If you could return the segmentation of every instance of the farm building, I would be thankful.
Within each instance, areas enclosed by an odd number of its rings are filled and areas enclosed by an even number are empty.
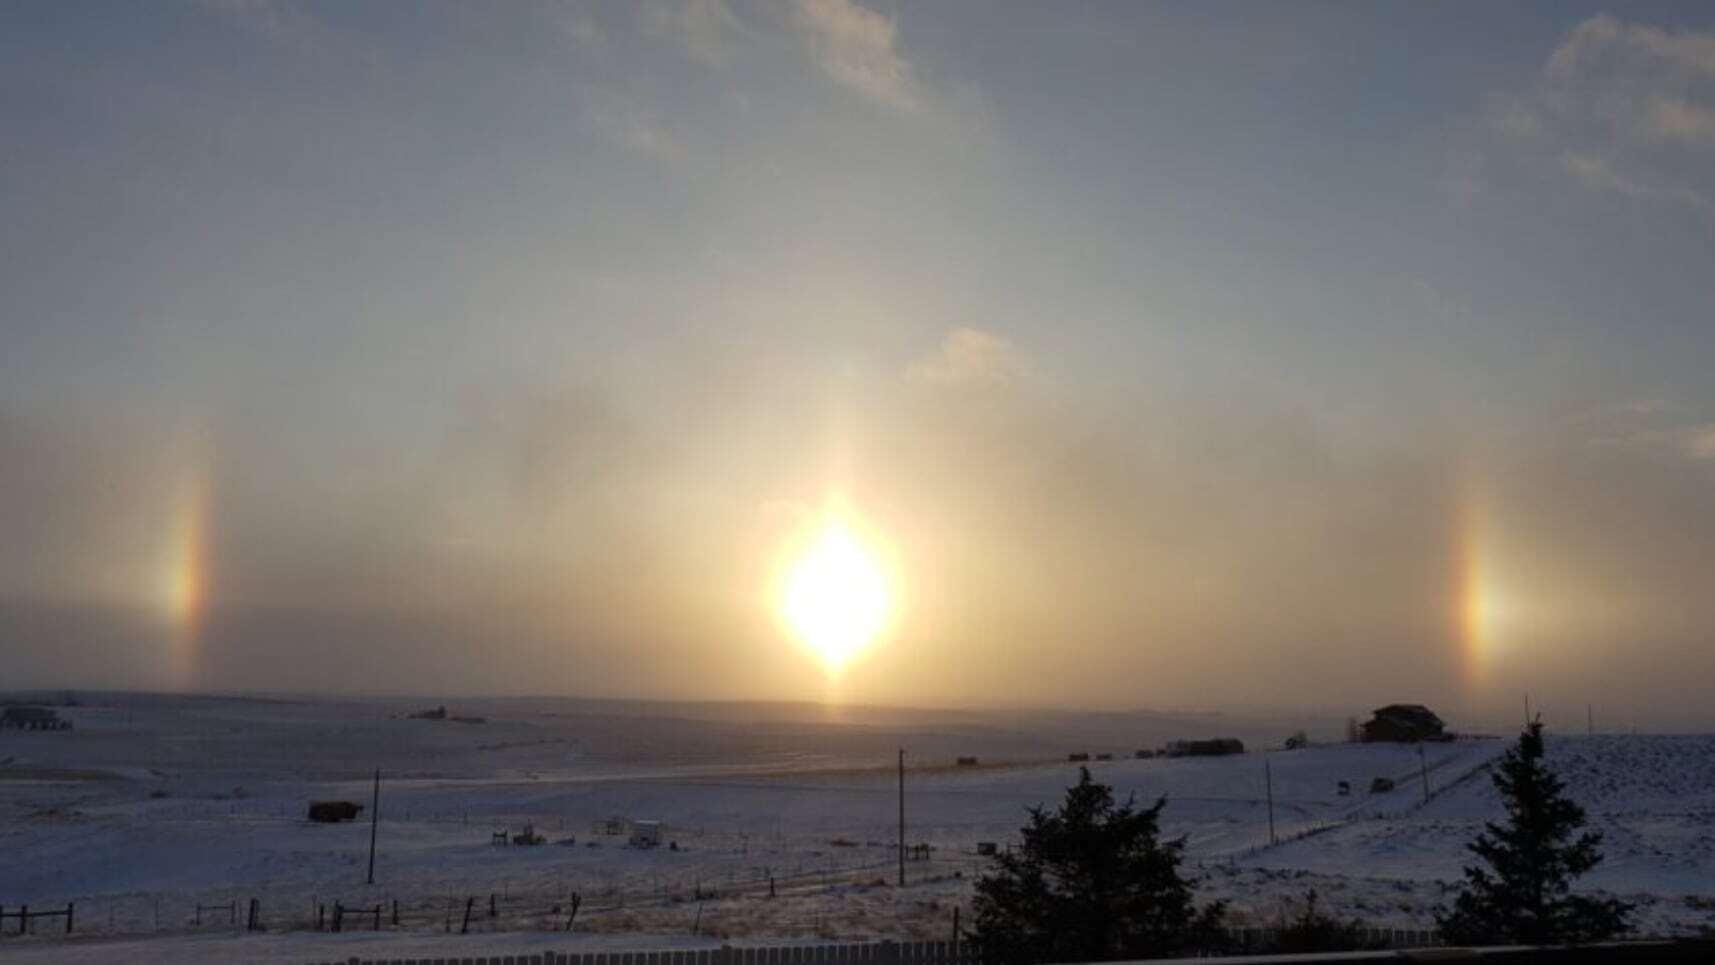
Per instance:
[[[608,836],[624,836],[629,834],[631,829],[631,822],[625,817],[616,815],[594,821],[592,825],[592,834]]]
[[[978,765],[979,761],[977,757],[973,756],[959,756],[956,760],[957,766],[964,767],[973,767]]]
[[[309,803],[308,818],[311,822],[332,823],[355,820],[364,806],[353,802],[343,801],[318,801]]]
[[[1416,704],[1394,704],[1377,709],[1371,720],[1362,726],[1362,737],[1364,742],[1410,742],[1444,740],[1450,737],[1442,720],[1425,706]]]
[[[638,848],[650,848],[659,847],[662,843],[662,829],[659,821],[637,821],[632,823],[629,841],[630,846]]]
[[[1234,738],[1216,738],[1203,740],[1181,740],[1170,742],[1165,751],[1167,757],[1202,756],[1221,756],[1235,754],[1243,754],[1245,750],[1241,740]]]
[[[59,717],[54,709],[45,707],[23,706],[8,706],[0,714],[0,728],[27,730],[72,730],[72,722]]]

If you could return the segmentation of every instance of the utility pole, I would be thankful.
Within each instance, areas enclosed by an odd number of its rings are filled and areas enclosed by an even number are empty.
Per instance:
[[[906,853],[904,788],[905,784],[905,771],[904,767],[905,751],[902,746],[898,752],[898,886],[905,887],[905,871]]]
[[[1593,736],[1593,705],[1587,702],[1587,736]]]
[[[1275,828],[1274,809],[1272,791],[1272,774],[1270,760],[1265,751],[1265,777],[1267,788],[1267,798],[1270,844],[1273,845],[1278,843]]]
[[[1528,731],[1531,722],[1530,703],[1528,692],[1526,692],[1524,696],[1525,718],[1525,727]]]
[[[380,772],[378,767],[375,771],[372,799],[372,820],[368,867],[367,884],[374,885],[375,850],[378,819],[379,785]]]
[[[1424,804],[1428,803],[1430,796],[1429,784],[1427,778],[1426,753],[1423,745],[1420,741],[1418,747],[1420,759],[1420,771],[1422,779],[1423,795]]]

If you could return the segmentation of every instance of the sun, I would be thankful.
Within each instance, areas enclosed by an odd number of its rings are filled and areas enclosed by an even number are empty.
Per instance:
[[[889,608],[888,584],[882,565],[845,523],[831,519],[788,568],[782,592],[782,616],[798,637],[819,656],[830,675],[834,675],[882,632],[888,620]]]

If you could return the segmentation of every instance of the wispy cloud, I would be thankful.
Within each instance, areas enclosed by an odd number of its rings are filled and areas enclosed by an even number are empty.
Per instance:
[[[1629,24],[1609,14],[1601,14],[1580,23],[1550,57],[1545,69],[1552,75],[1563,77],[1573,76],[1611,57],[1634,57],[1665,65],[1679,72],[1715,75],[1715,33],[1669,30],[1649,25]]]
[[[1715,32],[1678,31],[1626,22],[1605,13],[1579,23],[1548,56],[1528,91],[1494,98],[1485,114],[1486,126],[1503,140],[1537,155],[1587,189],[1644,202],[1667,203],[1714,212],[1715,165]]]
[[[1697,104],[1683,98],[1658,97],[1650,102],[1645,128],[1648,133],[1660,139],[1704,146],[1715,146],[1715,110]]]
[[[591,50],[600,48],[606,41],[606,35],[589,10],[580,5],[565,3],[555,3],[543,8],[543,16],[552,29],[578,47]]]
[[[685,161],[689,154],[687,146],[672,129],[654,115],[644,110],[614,102],[593,104],[587,111],[589,119],[604,136],[614,143],[637,154],[663,164],[677,165]]]
[[[1004,337],[972,327],[960,327],[949,332],[935,352],[912,363],[907,370],[907,379],[923,384],[952,386],[990,385],[1012,381],[1024,373],[1024,366],[1012,343]]]
[[[1593,189],[1611,191],[1636,200],[1672,202],[1700,208],[1709,208],[1712,202],[1699,191],[1681,186],[1665,186],[1641,181],[1617,169],[1609,159],[1599,156],[1568,151],[1560,157],[1564,169],[1582,184]]]
[[[303,5],[282,0],[196,0],[197,7],[269,42],[303,50],[316,50],[331,34],[327,26]]]
[[[1690,429],[1685,441],[1687,452],[1694,458],[1700,461],[1715,461],[1715,422]]]
[[[1664,399],[1649,397],[1598,407],[1579,417],[1587,432],[1587,442],[1601,448],[1618,448],[1673,459],[1688,459],[1700,463],[1715,462],[1715,424],[1682,407]]]
[[[743,24],[724,0],[654,0],[640,7],[645,29],[654,34],[676,38],[691,58],[710,65],[719,65],[727,62],[732,55],[734,40],[743,30]]]
[[[835,82],[880,104],[896,110],[913,113],[923,110],[924,97],[912,66],[899,51],[897,43],[897,23],[892,19],[851,0],[795,0],[792,22],[818,67]]]

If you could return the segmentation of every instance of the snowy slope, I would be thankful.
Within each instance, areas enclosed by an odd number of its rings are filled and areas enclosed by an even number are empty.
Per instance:
[[[482,704],[483,725],[404,719],[408,703],[146,699],[73,710],[79,728],[70,734],[0,735],[0,904],[42,907],[77,900],[80,934],[194,932],[195,905],[258,899],[271,929],[307,928],[318,906],[401,903],[403,929],[432,935],[469,899],[495,897],[496,918],[479,915],[474,930],[541,929],[560,925],[573,891],[583,896],[579,931],[685,934],[692,928],[736,938],[940,936],[983,865],[976,843],[1011,840],[1032,805],[1055,803],[1078,773],[1063,751],[1124,747],[1110,714],[1083,731],[1062,717],[1049,738],[978,718],[832,721],[780,713],[753,723],[715,713],[654,719],[629,708],[590,714],[532,702]],[[1092,762],[1095,777],[1146,804],[1165,795],[1167,833],[1184,836],[1205,896],[1229,899],[1240,919],[1271,921],[1312,886],[1336,909],[1378,925],[1425,926],[1465,858],[1462,846],[1500,810],[1485,769],[1506,745],[1480,740],[1425,746],[1342,745],[1222,758]],[[1609,860],[1587,884],[1641,897],[1650,930],[1682,933],[1715,924],[1704,897],[1715,890],[1715,737],[1551,738],[1549,759],[1607,837]],[[313,825],[301,818],[309,799],[368,800],[370,767],[384,768],[376,886],[364,885],[368,825]],[[894,888],[897,802],[891,750],[911,746],[906,802],[910,841],[934,845],[933,859],[911,864],[909,888]],[[614,814],[662,821],[679,850],[640,851],[591,834],[592,821]],[[530,822],[555,845],[493,848],[491,832]],[[952,756],[974,750],[995,765],[951,767]],[[1272,778],[1275,845],[1270,845],[1265,761]],[[1181,721],[1187,738],[1227,733]],[[1394,779],[1393,792],[1368,795],[1373,777]]]

